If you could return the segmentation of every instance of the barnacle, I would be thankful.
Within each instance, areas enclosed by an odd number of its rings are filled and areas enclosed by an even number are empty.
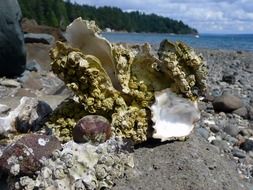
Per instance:
[[[152,125],[152,119],[153,111],[151,107],[155,100],[155,93],[168,89],[194,102],[200,94],[205,90],[205,79],[206,73],[203,59],[199,56],[189,47],[181,42],[172,43],[166,40],[161,43],[158,52],[158,56],[152,52],[149,44],[132,47],[125,47],[121,44],[111,44],[97,33],[100,31],[94,22],[85,21],[78,17],[67,29],[67,34],[68,44],[58,42],[55,48],[51,50],[50,55],[52,59],[52,70],[65,82],[66,86],[74,92],[77,98],[74,104],[79,104],[83,110],[81,112],[83,116],[90,114],[102,115],[110,121],[112,126],[112,131],[115,136],[120,136],[131,139],[135,143],[139,143],[145,141],[149,135],[149,132]],[[71,117],[72,122],[71,127],[67,126],[65,121],[70,118],[67,114],[62,114],[59,121],[59,117],[55,117],[51,121],[50,126],[61,130],[56,130],[60,136],[71,137],[69,132],[77,121],[75,116]],[[77,113],[73,108],[72,112]],[[154,123],[158,121],[153,120]],[[60,125],[65,127],[58,127]]]
[[[41,160],[42,168],[37,171],[33,178],[26,176],[14,178],[15,185],[16,189],[21,189],[25,188],[30,189],[40,189],[40,188],[48,190],[64,189],[68,190],[81,189],[110,189],[114,185],[113,180],[122,176],[126,170],[133,166],[133,155],[124,150],[124,144],[125,144],[121,138],[112,138],[107,141],[98,145],[93,145],[89,143],[78,144],[73,141],[70,141],[64,145],[62,150],[57,150],[57,151],[52,158]],[[111,146],[118,147],[114,151]]]

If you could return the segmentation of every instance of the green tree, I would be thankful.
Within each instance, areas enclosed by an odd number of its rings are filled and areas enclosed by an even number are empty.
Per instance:
[[[109,28],[120,31],[137,32],[148,32],[165,33],[188,34],[196,34],[197,30],[192,28],[185,24],[181,21],[173,20],[169,18],[163,17],[153,14],[148,15],[137,11],[127,13],[118,8],[105,6],[97,8],[93,6],[81,5],[73,3],[69,0],[64,1],[62,0],[19,0],[20,6],[22,10],[24,18],[25,17],[36,19],[39,24],[45,24],[51,26],[64,28],[68,24],[78,17],[82,17],[83,19],[94,20],[102,29]]]

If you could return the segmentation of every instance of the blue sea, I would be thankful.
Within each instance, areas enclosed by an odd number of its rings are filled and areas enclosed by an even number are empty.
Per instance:
[[[143,43],[147,42],[151,44],[158,45],[163,39],[167,39],[173,41],[181,41],[186,43],[192,47],[197,48],[221,49],[232,50],[253,51],[253,34],[229,34],[224,35],[218,34],[200,34],[196,36],[194,35],[184,35],[162,34],[139,33],[116,33],[112,32],[110,33],[102,33],[102,35],[112,42],[116,42],[139,43]]]

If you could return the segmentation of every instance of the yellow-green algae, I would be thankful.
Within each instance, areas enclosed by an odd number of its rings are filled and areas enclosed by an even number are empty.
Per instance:
[[[108,59],[98,58],[95,56],[97,52],[87,51],[91,54],[85,54],[85,50],[71,47],[67,44],[61,42],[57,42],[56,47],[51,50],[50,55],[52,59],[52,70],[65,82],[66,86],[72,90],[78,98],[77,102],[83,107],[83,111],[79,112],[80,117],[89,114],[97,114],[102,115],[110,121],[113,127],[113,134],[132,139],[136,144],[145,141],[148,135],[148,130],[151,125],[150,107],[154,100],[154,92],[162,90],[166,88],[170,88],[175,92],[182,95],[188,99],[195,100],[198,94],[205,90],[205,79],[206,73],[202,58],[195,53],[191,48],[182,43],[172,43],[166,40],[161,43],[158,53],[158,57],[152,53],[149,43],[137,48],[128,48],[115,44],[107,46],[106,52],[111,52],[110,64],[115,68],[117,72],[105,72],[109,69],[104,69],[104,65],[108,65]],[[49,122],[51,126],[58,126],[56,130],[56,135],[60,136],[65,135],[65,139],[72,136],[70,132],[79,117],[74,116],[78,110],[70,109],[71,114],[60,114],[59,118],[55,117]],[[118,83],[120,84],[120,88],[113,85]],[[69,131],[67,135],[61,131]],[[119,81],[111,82],[112,78]]]

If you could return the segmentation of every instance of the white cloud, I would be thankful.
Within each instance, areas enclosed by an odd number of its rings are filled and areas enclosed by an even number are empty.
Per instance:
[[[138,10],[142,12],[149,13],[154,13],[163,16],[172,18],[177,20],[181,20],[185,23],[193,27],[197,28],[199,32],[204,33],[253,33],[253,0],[176,0],[144,0],[146,1],[140,0],[95,0],[72,0],[81,4],[87,4],[95,6],[115,6],[120,8],[125,11],[134,10]]]

